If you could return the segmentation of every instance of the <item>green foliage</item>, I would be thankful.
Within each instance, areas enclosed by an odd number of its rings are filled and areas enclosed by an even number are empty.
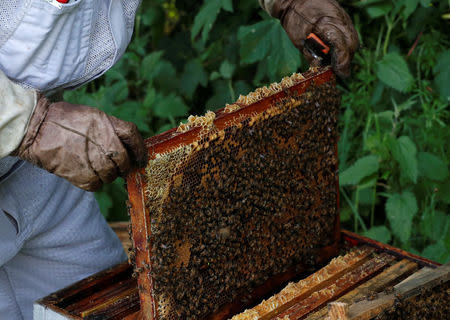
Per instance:
[[[365,236],[383,243],[388,243],[390,242],[392,237],[391,234],[390,230],[385,226],[376,226],[374,227],[373,227],[369,230],[363,233],[364,235]]]
[[[415,145],[408,136],[400,136],[397,140],[393,141],[391,150],[393,158],[398,162],[400,169],[400,174],[402,178],[408,179],[413,182],[417,182],[418,171],[417,156],[416,158],[417,150]]]
[[[339,181],[341,186],[352,185],[356,185],[360,183],[362,179],[366,177],[374,174],[378,172],[379,166],[378,160],[377,156],[371,155],[362,158],[358,160],[350,167],[340,174]]]
[[[437,156],[427,152],[420,152],[418,155],[419,172],[424,178],[437,181],[446,181],[449,176],[449,172],[448,165]]]
[[[378,240],[392,244],[441,262],[450,260],[449,200],[450,184],[449,166],[450,162],[450,120],[449,103],[450,63],[448,22],[442,18],[449,11],[448,2],[412,0],[369,0],[365,1],[344,1],[350,10],[363,44],[362,48],[356,55],[354,72],[348,84],[349,89],[343,94],[343,115],[341,119],[341,138],[339,147],[341,178],[342,211],[352,214],[342,215],[343,225]],[[378,158],[379,168],[372,172],[361,160]]]
[[[439,91],[441,95],[442,99],[449,101],[450,97],[450,82],[447,80],[450,79],[450,50],[447,50],[441,54],[438,59],[436,65],[433,70],[435,74],[435,84]]]
[[[212,0],[208,1],[205,1],[202,7],[195,17],[194,24],[192,30],[191,36],[193,40],[201,31],[202,37],[202,42],[204,43],[208,40],[209,34],[220,11],[223,9],[230,12],[233,12],[233,6],[231,0]]]
[[[238,39],[241,44],[240,50],[241,64],[251,64],[256,62],[260,62],[260,67],[256,79],[259,80],[265,76],[274,81],[287,74],[291,74],[297,70],[301,64],[298,50],[294,46],[283,29],[278,21],[272,19],[259,22],[253,25],[241,27],[238,32]],[[275,69],[273,66],[277,66]]]
[[[200,60],[194,59],[187,62],[185,66],[181,77],[180,84],[180,88],[183,94],[188,98],[192,99],[194,92],[200,84],[204,88],[208,82],[208,75],[203,66]]]
[[[378,77],[384,84],[402,92],[409,92],[414,82],[414,79],[412,75],[404,58],[397,53],[388,53],[382,60],[377,63],[377,68],[376,73]]]
[[[363,44],[355,57],[352,75],[341,88],[343,92],[339,129],[341,135],[339,145],[341,196],[341,218],[343,226],[383,242],[389,243],[441,262],[450,261],[450,224],[449,219],[450,197],[450,129],[450,66],[448,1],[414,0],[343,0],[343,4],[352,17]],[[157,0],[143,2],[137,16],[133,40],[123,58],[105,76],[82,88],[64,95],[67,100],[100,108],[110,114],[135,123],[146,138],[174,127],[189,114],[203,114],[206,110],[219,108],[254,89],[297,71],[306,69],[301,56],[289,40],[278,21],[271,18],[260,9],[256,0],[230,1],[214,0],[194,1]],[[97,194],[102,211],[110,220],[126,220],[124,180],[118,180]]]
[[[390,195],[386,203],[386,211],[387,217],[392,229],[396,231],[396,235],[402,243],[406,243],[409,241],[412,229],[412,225],[413,219],[417,213],[418,210],[417,203],[415,196],[412,192],[407,191],[401,194],[394,194]]]

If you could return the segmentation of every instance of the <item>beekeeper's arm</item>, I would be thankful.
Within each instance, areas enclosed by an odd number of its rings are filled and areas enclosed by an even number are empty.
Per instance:
[[[107,115],[100,110],[80,105],[73,105],[66,102],[50,103],[45,97],[38,94],[33,90],[25,89],[11,81],[0,70],[0,159],[9,155],[15,155],[68,180],[78,187],[91,191],[96,190],[104,183],[110,183],[120,175],[125,175],[136,165],[142,165],[146,160],[146,152],[143,140],[134,124]]]

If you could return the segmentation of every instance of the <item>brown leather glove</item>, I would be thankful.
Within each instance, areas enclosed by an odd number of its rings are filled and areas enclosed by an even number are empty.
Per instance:
[[[350,64],[355,52],[359,45],[358,35],[349,16],[339,4],[334,0],[275,0],[272,12],[272,15],[280,20],[289,37],[297,48],[302,52],[311,64],[314,59],[310,53],[304,49],[304,41],[310,33],[314,33],[331,46],[332,52],[332,67],[339,76],[344,78],[350,76]]]
[[[103,183],[110,183],[119,176],[124,176],[136,165],[142,166],[146,163],[147,154],[144,142],[135,125],[107,115],[98,109],[64,102],[51,103],[44,97],[40,97],[38,101],[26,134],[15,154],[21,158],[30,162],[48,171],[68,180],[76,186],[89,191],[94,191],[100,188]]]

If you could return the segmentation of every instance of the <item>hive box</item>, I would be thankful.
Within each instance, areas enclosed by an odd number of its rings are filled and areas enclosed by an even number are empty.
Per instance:
[[[249,312],[258,312],[253,319],[276,319],[283,314],[289,316],[290,320],[305,319],[312,320],[325,319],[328,315],[327,304],[334,301],[349,304],[350,311],[365,306],[364,310],[371,313],[370,304],[375,305],[378,316],[382,319],[445,319],[450,312],[448,303],[449,277],[449,265],[444,275],[438,264],[397,249],[357,235],[347,231],[342,231],[341,255],[319,270],[306,272],[296,279],[274,291],[272,296],[267,296],[265,301],[259,300],[255,302],[256,307],[242,313],[243,309],[236,311],[234,320],[248,319]],[[53,319],[141,320],[141,316],[137,282],[132,276],[133,271],[130,265],[122,264],[81,281],[65,289],[51,295],[37,302],[35,308],[35,320]],[[409,287],[410,280],[416,281],[430,272],[439,282],[425,282],[417,288],[416,294],[402,297],[394,290]],[[400,299],[389,299],[385,301],[390,294]],[[376,318],[369,313],[363,319]],[[381,309],[379,303],[380,299],[383,303]]]

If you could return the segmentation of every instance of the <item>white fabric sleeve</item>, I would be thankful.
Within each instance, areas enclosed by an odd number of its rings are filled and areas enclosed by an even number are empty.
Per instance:
[[[7,76],[0,70],[0,159],[5,157],[12,153],[20,144],[27,130],[29,121],[36,105],[37,99],[37,92],[34,90],[24,88],[14,83],[6,77]]]
[[[276,0],[259,0],[259,2],[262,8],[266,11],[272,16],[273,16],[273,8],[275,1]]]

